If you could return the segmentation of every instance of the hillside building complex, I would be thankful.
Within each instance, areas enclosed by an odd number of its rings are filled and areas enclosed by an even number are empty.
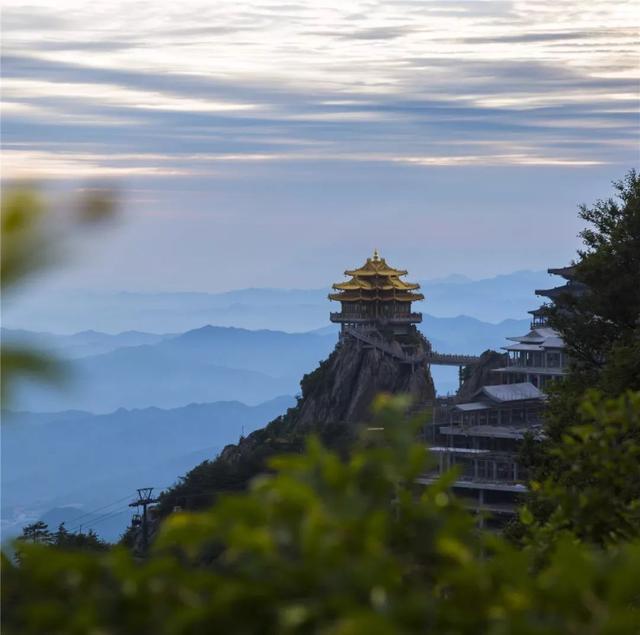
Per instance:
[[[519,496],[525,492],[528,475],[518,461],[519,450],[526,437],[541,438],[542,418],[546,403],[545,391],[551,382],[563,378],[568,361],[563,340],[546,322],[545,306],[532,312],[531,330],[524,335],[509,337],[502,357],[498,356],[498,363],[484,369],[477,366],[482,359],[474,356],[440,354],[433,351],[430,342],[415,328],[422,320],[422,314],[414,311],[411,304],[424,299],[418,284],[404,281],[407,271],[393,268],[376,251],[360,268],[345,271],[348,280],[334,284],[329,299],[341,303],[341,310],[330,314],[331,321],[341,325],[340,343],[375,352],[378,356],[394,358],[407,375],[407,385],[413,385],[420,375],[430,376],[430,364],[471,365],[478,369],[485,385],[479,384],[478,389],[465,400],[433,400],[433,395],[414,405],[414,412],[433,405],[433,419],[425,430],[425,439],[437,459],[437,466],[418,480],[426,485],[443,473],[455,466],[459,475],[452,488],[474,510],[480,513],[481,522],[497,526],[503,525],[515,512]],[[537,290],[536,294],[553,300],[561,293],[583,294],[585,288],[573,279],[573,267],[547,270],[565,278],[568,282],[560,288]]]
[[[537,326],[525,335],[507,338],[514,343],[501,347],[508,353],[508,362],[506,366],[493,369],[493,373],[499,374],[503,382],[507,384],[526,382],[542,390],[549,381],[560,379],[564,376],[566,364],[565,346],[562,339],[555,330],[546,326]]]
[[[429,483],[439,474],[455,466],[459,471],[459,476],[453,487],[453,491],[468,502],[469,507],[482,514],[482,519],[494,526],[503,525],[515,512],[519,496],[526,491],[527,473],[518,463],[519,448],[527,435],[536,440],[542,433],[542,418],[546,402],[545,390],[551,381],[560,380],[565,374],[568,361],[563,340],[546,322],[546,307],[542,306],[532,312],[531,330],[528,334],[508,338],[509,344],[502,348],[506,351],[505,364],[489,371],[489,384],[480,388],[469,401],[457,402],[434,408],[433,424],[427,437],[438,462],[437,469],[421,478],[421,482]],[[567,284],[548,290],[536,290],[536,294],[553,300],[565,292],[577,296],[586,292],[586,286],[574,280],[574,267],[548,269],[550,274],[563,276]]]

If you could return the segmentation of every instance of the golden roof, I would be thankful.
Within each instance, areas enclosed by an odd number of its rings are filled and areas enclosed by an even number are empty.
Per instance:
[[[394,276],[378,282],[364,279],[357,277],[353,277],[352,280],[341,283],[337,283],[331,286],[337,290],[379,290],[413,290],[421,288],[419,284],[411,283],[407,283]]]
[[[350,280],[332,285],[333,289],[340,292],[329,296],[331,300],[348,301],[362,301],[392,300],[408,302],[424,300],[424,295],[413,292],[420,288],[420,284],[405,282],[399,277],[406,275],[408,271],[395,269],[389,266],[384,259],[380,257],[376,249],[372,258],[368,258],[363,266],[357,269],[345,271],[345,275],[352,276]]]
[[[385,259],[380,257],[377,250],[375,250],[372,258],[368,258],[363,266],[354,270],[346,270],[344,275],[361,277],[380,276],[402,276],[408,273],[406,270],[398,270],[391,267],[387,264]]]

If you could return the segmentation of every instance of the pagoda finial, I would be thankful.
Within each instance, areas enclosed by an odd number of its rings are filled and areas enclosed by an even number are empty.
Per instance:
[[[379,261],[380,259],[379,254],[377,249],[374,249],[373,260],[375,262]]]

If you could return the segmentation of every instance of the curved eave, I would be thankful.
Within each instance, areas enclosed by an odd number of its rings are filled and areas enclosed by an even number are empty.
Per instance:
[[[361,268],[354,270],[346,270],[344,273],[349,276],[362,276],[366,277],[377,276],[403,276],[408,274],[408,270],[398,270],[386,267],[384,268],[375,268]]]
[[[397,280],[391,280],[376,284],[363,281],[349,281],[341,283],[336,283],[332,285],[332,288],[336,290],[347,291],[355,291],[360,290],[371,291],[375,291],[379,290],[384,291],[389,291],[393,290],[402,291],[412,291],[420,288],[420,284],[407,283]]]
[[[576,270],[576,265],[570,265],[563,267],[555,268],[551,268],[547,269],[548,274],[556,275],[560,276],[568,280],[574,279]]]
[[[344,302],[382,302],[389,301],[412,302],[424,300],[424,295],[417,293],[392,293],[388,295],[381,295],[377,292],[375,295],[351,294],[347,292],[340,292],[342,293],[329,294],[329,299],[332,300]]]

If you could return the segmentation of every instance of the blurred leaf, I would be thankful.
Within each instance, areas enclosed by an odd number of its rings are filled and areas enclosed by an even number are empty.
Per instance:
[[[63,367],[58,361],[47,355],[31,349],[15,347],[3,344],[0,348],[0,366],[2,370],[1,388],[2,408],[10,407],[11,388],[16,380],[22,376],[27,376],[44,381],[58,383],[62,382],[64,378]]]
[[[117,208],[117,196],[113,189],[107,188],[92,188],[83,190],[78,199],[76,207],[79,221],[86,223],[98,223],[112,218]]]
[[[10,188],[3,193],[1,213],[2,235],[1,266],[0,282],[3,295],[13,285],[30,273],[43,265],[48,254],[48,248],[41,231],[41,224],[43,213],[43,204],[41,199],[33,189]]]

